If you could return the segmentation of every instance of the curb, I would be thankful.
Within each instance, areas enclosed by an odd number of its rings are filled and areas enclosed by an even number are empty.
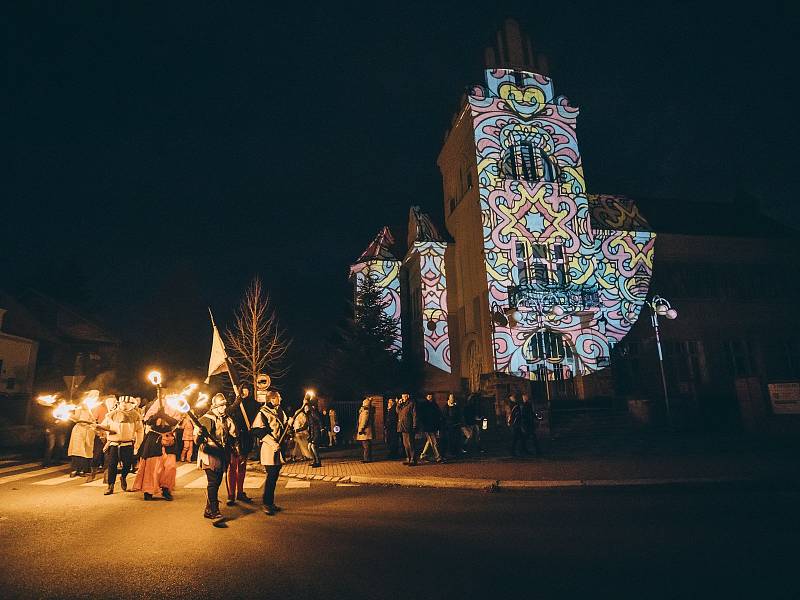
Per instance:
[[[614,480],[610,479],[562,480],[505,480],[434,477],[427,478],[370,476],[366,475],[330,476],[296,473],[281,473],[280,477],[312,481],[321,481],[337,483],[353,483],[372,485],[493,491],[502,490],[530,490],[576,488],[607,488],[672,486],[744,483],[756,483],[763,480],[743,478],[718,477],[678,478],[643,478]]]

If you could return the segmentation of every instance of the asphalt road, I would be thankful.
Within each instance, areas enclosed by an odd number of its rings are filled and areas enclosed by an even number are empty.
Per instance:
[[[795,489],[714,487],[489,493],[445,490],[343,486],[313,481],[309,487],[286,488],[287,480],[279,481],[278,502],[286,511],[268,518],[254,506],[222,507],[230,519],[220,528],[203,519],[204,489],[177,486],[174,502],[144,502],[138,493],[102,496],[103,488],[82,485],[81,479],[42,486],[61,472],[3,482],[8,473],[0,476],[0,598],[64,597],[133,598],[441,598],[500,597],[513,592],[523,597],[732,597],[797,598],[800,592],[797,576],[800,493]]]

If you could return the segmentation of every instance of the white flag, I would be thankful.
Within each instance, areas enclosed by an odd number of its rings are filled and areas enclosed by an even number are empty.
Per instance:
[[[209,363],[208,375],[204,383],[208,384],[211,376],[226,372],[228,371],[227,357],[224,345],[217,328],[213,325],[213,336],[212,345]]]

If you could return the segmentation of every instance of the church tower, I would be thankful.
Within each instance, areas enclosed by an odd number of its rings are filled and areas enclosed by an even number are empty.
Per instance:
[[[564,95],[557,96],[544,59],[535,57],[530,41],[523,36],[517,23],[508,19],[497,37],[497,46],[486,51],[485,83],[470,87],[447,135],[437,161],[443,177],[445,223],[455,243],[448,246],[446,255],[452,368],[475,391],[488,374],[501,374],[528,380],[559,379],[595,372],[608,364],[611,348],[627,333],[644,303],[652,270],[654,235],[643,227],[631,227],[622,204],[616,204],[609,210],[618,212],[617,226],[592,222],[592,200],[587,193],[577,135],[578,110]]]

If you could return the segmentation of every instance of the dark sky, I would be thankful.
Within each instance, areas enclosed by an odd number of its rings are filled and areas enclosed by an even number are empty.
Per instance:
[[[9,160],[2,202],[3,287],[32,286],[98,315],[125,340],[132,369],[156,361],[173,368],[205,367],[209,348],[208,304],[224,322],[253,274],[261,275],[296,346],[289,388],[313,381],[322,338],[340,315],[347,295],[346,269],[382,224],[404,223],[410,204],[419,204],[441,222],[441,182],[434,160],[464,86],[481,80],[482,52],[504,16],[515,16],[549,59],[556,89],[581,108],[579,139],[589,191],[661,198],[679,204],[693,200],[727,201],[740,190],[757,196],[765,210],[788,224],[800,225],[795,187],[797,119],[797,11],[781,3],[660,3],[527,1],[515,3],[365,3],[360,10],[331,2],[316,8],[297,3],[253,3],[226,10],[201,3],[21,3],[8,15],[7,86],[10,101],[3,129]]]

